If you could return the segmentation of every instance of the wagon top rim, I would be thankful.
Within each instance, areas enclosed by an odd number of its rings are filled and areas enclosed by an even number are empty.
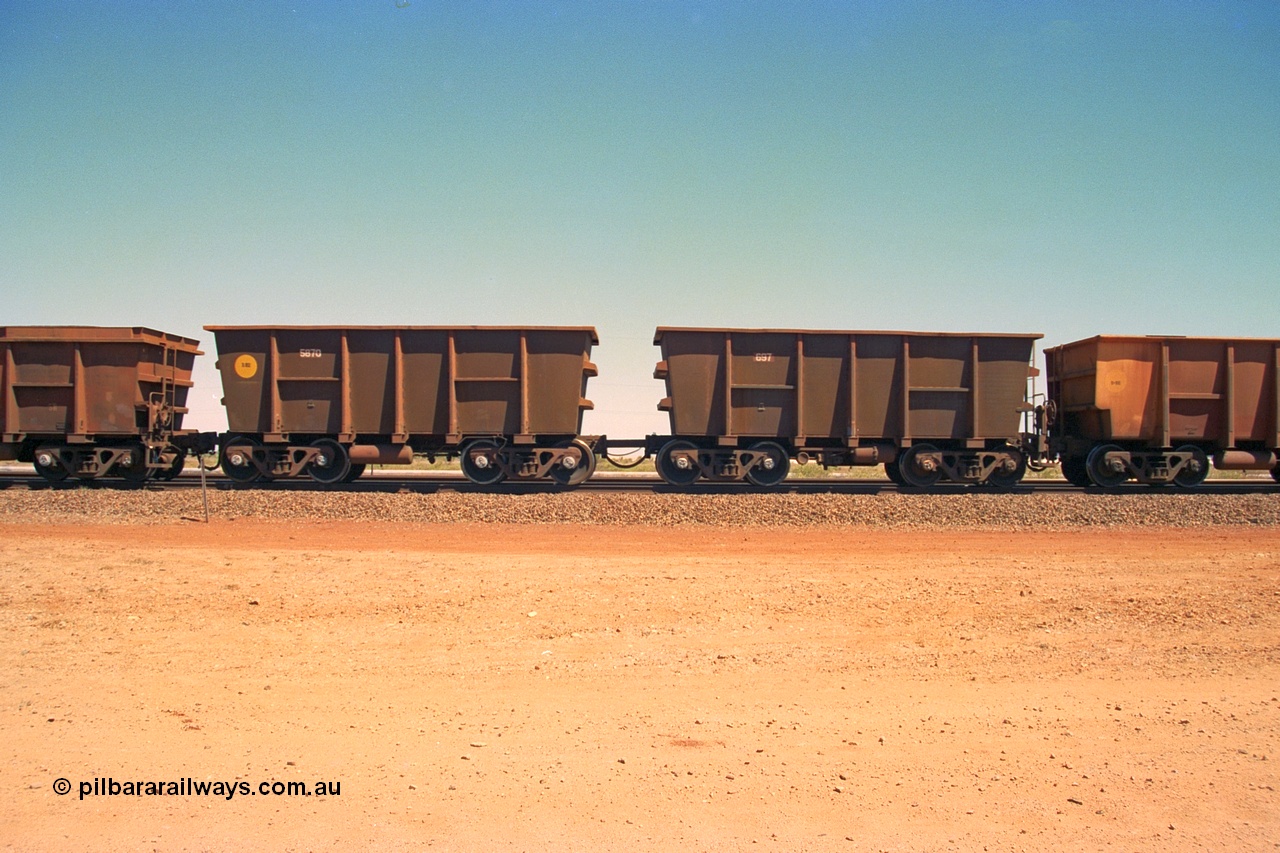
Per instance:
[[[1045,353],[1099,342],[1114,343],[1135,342],[1140,343],[1185,342],[1218,343],[1222,344],[1243,343],[1280,344],[1280,338],[1255,337],[1214,336],[1161,335],[1097,335],[1049,347]]]
[[[823,335],[848,336],[895,336],[970,339],[1006,339],[1039,340],[1045,336],[1041,333],[963,332],[941,332],[898,330],[850,330],[828,329],[762,328],[716,327],[690,327],[660,326],[655,330],[654,343],[659,344],[666,333],[775,334],[818,336]]]
[[[351,325],[335,324],[313,325],[264,325],[206,325],[202,327],[207,331],[217,332],[224,331],[438,331],[478,331],[539,332],[578,332],[590,334],[593,345],[599,343],[597,330],[592,326],[544,326],[522,325]]]
[[[29,342],[54,342],[69,343],[82,342],[109,343],[138,342],[175,344],[195,350],[199,345],[199,340],[142,326],[118,327],[80,325],[74,326],[31,325],[27,326],[0,326],[0,342],[18,341]]]

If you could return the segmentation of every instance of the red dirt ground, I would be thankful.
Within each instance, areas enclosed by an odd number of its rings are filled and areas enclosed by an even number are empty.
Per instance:
[[[0,726],[6,795],[0,803],[0,850],[421,850],[810,850],[1275,849],[1280,838],[1280,531],[1271,528],[1037,533],[415,525],[239,522],[202,525],[67,527],[0,525]],[[80,782],[119,781],[340,782],[340,796],[79,796]],[[71,794],[53,792],[58,777],[71,781]]]

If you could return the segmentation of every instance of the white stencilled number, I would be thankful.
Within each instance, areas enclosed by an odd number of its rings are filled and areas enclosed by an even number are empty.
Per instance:
[[[756,353],[753,359],[757,362],[771,362],[773,359],[773,353]]]
[[[301,358],[318,358],[322,357],[322,351],[319,349],[300,349],[299,354]]]

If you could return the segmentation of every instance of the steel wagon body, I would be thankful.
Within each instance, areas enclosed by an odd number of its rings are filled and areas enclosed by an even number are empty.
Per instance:
[[[550,476],[569,485],[583,481],[594,467],[594,455],[580,437],[583,412],[592,406],[585,396],[587,380],[597,372],[589,356],[598,337],[589,327],[366,326],[206,326],[215,336],[229,429],[223,443],[224,471],[239,480],[308,474],[325,483],[356,477],[366,463],[410,463],[414,454],[461,456],[464,473],[477,482]]]
[[[943,477],[960,482],[1016,482],[1025,467],[1020,433],[1035,342],[1041,335],[659,327],[654,340],[663,355],[653,374],[666,382],[667,396],[658,406],[669,413],[673,441],[656,450],[658,472],[671,483],[690,482],[700,476],[716,479],[745,479],[769,486],[785,477],[791,458],[806,462],[812,455],[831,465],[885,465],[890,476],[911,485],[929,485]]]
[[[183,466],[192,432],[182,428],[195,358],[201,354],[195,340],[142,327],[12,326],[0,329],[0,457],[33,462],[38,473],[54,482],[73,476],[83,479],[113,476],[142,481],[151,475],[174,476]]]
[[[1223,469],[1269,469],[1276,474],[1280,439],[1280,339],[1153,336],[1098,336],[1046,349],[1048,398],[1056,411],[1050,436],[1067,478],[1080,485],[1114,486],[1132,478],[1145,483],[1172,483],[1190,487],[1201,483],[1209,471],[1209,462]]]

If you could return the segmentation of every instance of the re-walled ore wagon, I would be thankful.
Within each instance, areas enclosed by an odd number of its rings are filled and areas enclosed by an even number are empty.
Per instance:
[[[182,469],[189,450],[195,449],[197,434],[182,427],[195,357],[201,354],[195,340],[149,329],[72,326],[10,327],[0,329],[0,364],[3,404],[0,408],[0,458],[31,462],[42,478],[55,483],[72,476],[86,480],[107,476],[141,483],[151,476],[170,479]]]
[[[322,484],[355,480],[368,464],[409,464],[415,455],[459,457],[463,473],[474,483],[492,485],[507,479],[551,479],[567,487],[583,483],[595,470],[594,448],[580,436],[583,412],[593,406],[585,397],[588,378],[597,374],[589,355],[598,338],[592,327],[357,326],[206,326],[215,336],[229,430],[220,440],[222,470],[240,483],[306,474]]]
[[[1210,459],[1217,469],[1268,470],[1280,481],[1280,340],[1158,336],[1099,336],[1046,349],[1048,399],[1055,413],[1049,431],[1051,449],[1059,456],[1064,477],[1076,485],[1112,488],[1132,479],[1152,485],[1175,484],[1189,489],[1200,484],[1210,471]]]
[[[814,457],[827,466],[883,464],[889,477],[900,484],[923,488],[945,480],[1010,487],[1021,479],[1028,465],[1021,432],[1034,347],[1039,334],[965,334],[865,331],[829,331],[659,327],[654,338],[663,355],[653,376],[666,382],[667,396],[658,407],[670,413],[671,437],[650,437],[646,451],[654,455],[657,471],[668,484],[687,485],[699,479],[746,480],[758,486],[773,486],[786,478],[792,459],[802,463]]]

